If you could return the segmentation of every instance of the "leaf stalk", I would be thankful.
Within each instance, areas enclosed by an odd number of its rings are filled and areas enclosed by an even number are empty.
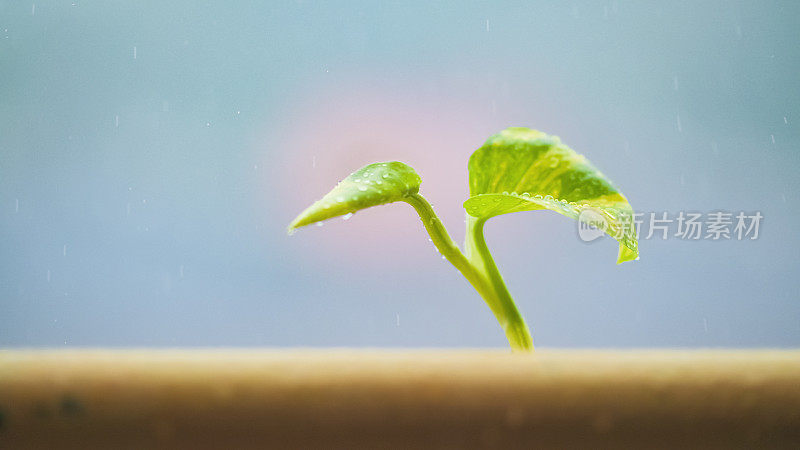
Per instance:
[[[465,241],[466,257],[452,239],[430,204],[421,194],[415,193],[402,199],[415,209],[432,241],[441,254],[466,278],[488,305],[503,329],[513,351],[534,351],[533,342],[529,329],[512,298],[486,245],[483,233],[484,219],[478,219],[468,216],[467,225],[467,233]]]

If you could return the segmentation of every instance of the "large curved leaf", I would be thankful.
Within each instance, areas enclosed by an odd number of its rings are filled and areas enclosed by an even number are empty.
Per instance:
[[[616,239],[620,243],[618,263],[638,258],[638,243],[633,220],[633,210],[627,200],[611,182],[583,156],[561,143],[560,138],[526,128],[509,128],[487,139],[484,145],[473,153],[469,161],[469,181],[471,197],[463,204],[469,215],[481,219],[487,219],[497,215],[521,211],[547,209],[578,220],[591,223]]]
[[[339,183],[333,190],[302,212],[287,228],[290,233],[297,228],[335,217],[353,213],[359,210],[375,206],[399,201],[418,192],[421,180],[418,174],[409,166],[400,161],[370,164],[358,170]]]

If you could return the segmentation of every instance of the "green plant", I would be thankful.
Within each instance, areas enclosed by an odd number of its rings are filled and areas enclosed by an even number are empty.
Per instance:
[[[400,201],[410,204],[417,212],[432,241],[443,256],[459,270],[486,302],[504,330],[513,350],[533,350],[533,341],[529,330],[510,294],[486,245],[483,232],[485,222],[491,217],[514,212],[547,209],[583,222],[591,221],[593,225],[615,238],[619,243],[618,263],[638,258],[638,243],[632,220],[633,211],[627,200],[606,177],[582,156],[560,142],[559,138],[526,128],[509,128],[489,138],[468,160],[470,197],[464,203],[467,215],[467,227],[464,252],[455,244],[428,202],[419,193],[421,178],[412,168],[399,161],[370,164],[358,170],[339,183],[334,189],[299,215],[288,227],[290,235],[297,228],[338,216],[352,214],[365,208]]]

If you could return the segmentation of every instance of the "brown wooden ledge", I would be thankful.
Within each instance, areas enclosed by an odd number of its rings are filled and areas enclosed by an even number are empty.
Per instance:
[[[739,447],[800,448],[800,351],[540,351],[533,355],[510,354],[504,351],[236,350],[125,350],[0,351],[0,448],[468,448],[615,447],[638,448]]]

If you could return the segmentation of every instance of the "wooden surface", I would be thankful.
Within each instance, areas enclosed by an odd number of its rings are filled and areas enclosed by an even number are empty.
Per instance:
[[[737,447],[800,448],[800,351],[679,352],[675,351],[540,351],[531,356],[495,351],[214,350],[130,351],[77,350],[73,351],[0,351],[0,448],[551,448],[656,448]]]

